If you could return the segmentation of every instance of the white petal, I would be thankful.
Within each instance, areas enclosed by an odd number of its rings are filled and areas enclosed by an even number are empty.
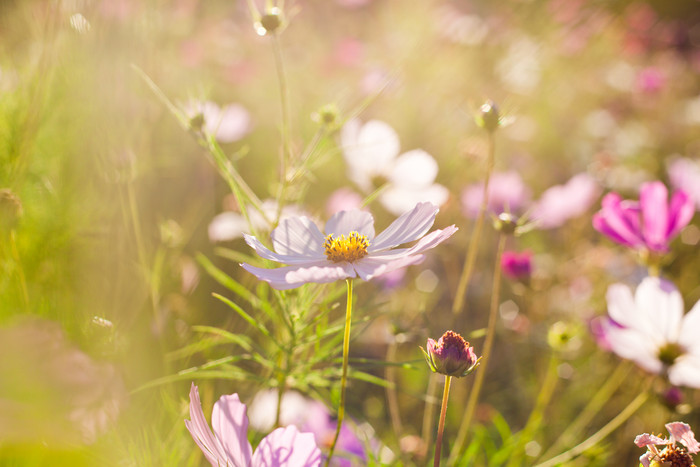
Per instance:
[[[322,454],[316,444],[313,433],[300,433],[294,425],[283,428],[278,428],[266,436],[259,444],[253,456],[251,467],[318,467],[322,459]]]
[[[404,213],[398,218],[386,229],[377,236],[368,249],[369,252],[375,252],[387,249],[409,242],[416,240],[423,236],[430,228],[433,224],[439,208],[431,203],[425,202],[418,204],[410,211]]]
[[[395,215],[399,215],[411,209],[419,202],[429,202],[438,206],[443,205],[449,197],[449,191],[442,185],[435,184],[420,188],[413,188],[402,186],[390,186],[380,194],[379,200],[384,207],[390,212]]]
[[[212,414],[212,426],[217,438],[220,440],[227,455],[234,465],[249,465],[252,455],[252,448],[247,438],[248,424],[248,420],[246,412],[246,406],[240,400],[237,394],[221,396],[219,400],[215,403]]]
[[[275,253],[267,248],[258,240],[254,237],[246,234],[244,234],[245,242],[261,257],[265,259],[285,264],[293,264],[308,263],[314,261],[321,261],[325,259],[325,254],[322,252],[316,252],[306,255],[286,255]]]
[[[293,217],[280,221],[278,227],[273,230],[271,237],[274,249],[278,253],[288,255],[302,255],[311,257],[324,252],[323,245],[325,238],[316,225],[312,220],[306,217]]]
[[[356,273],[350,264],[345,262],[339,263],[333,263],[326,261],[269,269],[255,267],[247,264],[240,264],[244,269],[253,274],[259,279],[269,283],[274,288],[278,290],[284,290],[296,288],[308,283],[328,283],[343,279],[356,277]]]
[[[700,355],[690,354],[679,357],[669,370],[669,380],[673,385],[700,388]]]
[[[689,312],[685,315],[683,319],[678,343],[689,349],[698,349],[698,353],[700,353],[700,339],[697,337],[700,336],[700,301],[698,301]]]
[[[610,344],[611,350],[619,356],[633,361],[638,365],[647,371],[652,373],[657,374],[661,371],[663,365],[658,358],[658,347],[648,341],[648,336],[633,329],[622,328],[609,324],[604,324],[607,342]]]
[[[362,235],[366,235],[370,241],[374,238],[374,220],[371,214],[367,212],[358,210],[351,210],[347,211],[341,211],[334,214],[327,222],[325,228],[326,234],[334,234],[334,236],[344,235],[347,236],[350,232],[355,231]]]
[[[636,312],[636,305],[633,296],[629,287],[623,284],[614,284],[609,287],[606,295],[608,311],[609,316],[617,323],[625,327],[634,327],[635,322],[637,322],[639,318]]]
[[[213,242],[227,241],[239,238],[243,235],[243,233],[248,231],[248,226],[246,221],[240,214],[232,212],[223,212],[214,218],[209,225],[208,230],[209,239]]]
[[[353,266],[355,270],[360,278],[367,281],[380,276],[411,265],[418,264],[424,260],[424,255],[416,255],[414,256],[405,256],[395,259],[383,259],[366,257],[354,263]]]
[[[640,322],[653,323],[657,336],[668,342],[678,342],[680,326],[683,315],[683,303],[681,295],[671,282],[655,277],[646,277],[636,290],[635,301],[639,315],[638,319]]]
[[[390,173],[389,178],[395,185],[406,187],[424,187],[433,183],[438,171],[438,164],[432,156],[423,150],[417,149],[405,153],[398,157]]]

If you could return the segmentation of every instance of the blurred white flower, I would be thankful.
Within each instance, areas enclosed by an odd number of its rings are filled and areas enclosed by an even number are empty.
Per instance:
[[[379,120],[372,120],[364,124],[354,118],[344,125],[341,132],[341,142],[345,159],[348,166],[349,178],[366,193],[385,181],[388,185],[379,196],[379,201],[387,210],[396,215],[406,212],[420,202],[427,201],[440,206],[448,200],[449,192],[445,187],[434,183],[438,170],[437,162],[431,155],[420,149],[415,149],[399,155],[400,145],[398,136],[391,126]]]
[[[228,143],[237,141],[244,137],[251,129],[251,120],[249,112],[241,105],[235,103],[220,107],[215,103],[210,101],[200,101],[192,100],[185,107],[185,113],[191,118],[195,118],[201,116],[203,120],[202,128],[205,133],[209,135],[213,135],[217,140],[224,143]]]
[[[246,220],[239,212],[227,211],[216,216],[209,225],[208,230],[210,241],[217,242],[230,241],[242,237],[244,233],[250,233],[251,230]],[[251,206],[248,206],[248,212],[251,224],[257,230],[270,230],[270,226],[265,217],[270,220],[274,219],[277,213],[278,205],[276,200],[269,199],[262,202],[262,209],[265,214],[265,216]],[[282,208],[280,220],[290,217],[296,217],[306,215],[302,209],[295,205],[289,205]]]

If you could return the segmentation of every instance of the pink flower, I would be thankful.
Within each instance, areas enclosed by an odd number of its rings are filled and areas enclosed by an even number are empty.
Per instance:
[[[669,439],[662,438],[654,435],[645,433],[637,436],[634,442],[639,447],[647,447],[648,451],[640,457],[640,463],[645,467],[649,467],[652,461],[656,461],[664,465],[694,465],[693,460],[690,454],[697,454],[700,450],[700,444],[696,440],[693,432],[691,428],[688,424],[681,422],[673,422],[665,425],[670,435]],[[660,445],[666,447],[661,451],[656,447]],[[677,441],[684,447],[676,447]]]
[[[518,172],[513,171],[508,172],[494,173],[490,180],[488,188],[488,196],[487,211],[497,214],[504,212],[518,213],[524,209],[530,203],[531,197],[531,191],[524,183]],[[483,199],[484,182],[468,185],[463,191],[461,198],[464,215],[470,218],[477,218]]]
[[[458,231],[454,225],[425,235],[433,224],[439,208],[428,202],[417,204],[412,210],[404,213],[385,230],[375,237],[373,216],[367,212],[356,210],[336,212],[326,223],[324,235],[312,221],[305,217],[296,217],[283,220],[271,235],[274,251],[269,250],[253,236],[245,235],[245,240],[262,258],[290,265],[274,269],[264,269],[245,264],[240,265],[261,280],[268,282],[274,288],[281,290],[295,288],[307,283],[326,283],[359,276],[362,280],[368,280],[407,266],[420,263],[425,257],[421,253],[438,245]],[[394,249],[397,245],[420,240],[410,248]]]
[[[520,253],[512,251],[504,251],[501,258],[501,266],[503,274],[507,277],[514,280],[526,280],[530,278],[532,271],[532,252],[527,250]]]
[[[658,92],[666,85],[666,78],[662,71],[654,67],[647,67],[640,71],[637,77],[637,87],[640,92],[651,94]]]
[[[692,219],[694,212],[693,202],[684,191],[679,190],[675,192],[669,203],[667,188],[660,182],[650,182],[642,184],[639,201],[624,200],[616,193],[609,193],[603,198],[601,210],[593,216],[593,227],[616,242],[637,249],[646,249],[656,252],[668,252],[670,242]]]
[[[319,466],[321,462],[321,452],[315,444],[313,433],[300,433],[294,425],[284,428],[277,428],[264,438],[254,452],[247,438],[248,421],[245,404],[241,403],[237,394],[223,396],[215,403],[212,414],[212,424],[215,433],[210,430],[203,413],[197,387],[192,383],[190,394],[190,420],[185,420],[186,427],[212,466],[253,467],[312,467]]]
[[[580,173],[571,178],[566,184],[553,186],[545,191],[532,209],[531,217],[537,221],[537,227],[544,229],[549,229],[561,226],[568,220],[584,214],[598,197],[600,190],[598,185],[592,177],[584,173]]]
[[[449,376],[462,377],[466,376],[475,370],[479,364],[480,358],[477,357],[473,348],[464,339],[461,335],[452,331],[446,331],[437,342],[433,338],[428,338],[425,350],[421,348],[425,356],[427,362],[432,371]]]
[[[212,135],[219,141],[225,143],[229,143],[237,141],[243,138],[251,129],[251,118],[249,112],[240,104],[230,104],[220,108],[216,103],[209,101],[192,101],[187,104],[185,110],[186,114],[192,118],[199,116],[203,117],[203,123],[202,128],[208,135]]]
[[[696,210],[700,210],[700,162],[689,158],[679,158],[670,163],[667,170],[671,184],[675,189],[682,190],[692,199],[695,204]]]
[[[363,197],[359,194],[348,188],[339,188],[331,194],[326,203],[326,212],[332,214],[344,210],[362,209]]]
[[[614,353],[623,358],[631,360],[648,372],[667,375],[672,385],[700,388],[700,341],[697,337],[700,333],[700,300],[685,316],[682,297],[672,283],[656,277],[646,277],[638,287],[634,296],[627,286],[620,284],[610,286],[607,293],[607,301],[609,318],[601,324],[604,341]]]

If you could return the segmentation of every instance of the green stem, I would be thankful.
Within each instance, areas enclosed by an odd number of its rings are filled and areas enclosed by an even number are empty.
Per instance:
[[[398,401],[396,379],[396,368],[392,365],[388,365],[385,370],[385,376],[387,381],[386,392],[387,401],[393,432],[398,440],[400,441],[403,431],[399,405]],[[394,362],[396,359],[396,351],[398,345],[395,338],[389,343],[387,350],[386,359],[387,362]]]
[[[350,334],[351,324],[352,306],[353,284],[352,279],[346,279],[347,287],[347,299],[344,336],[341,384],[340,402],[339,404],[336,429],[325,465],[327,467],[329,466],[337,443],[345,413],[345,399],[347,380]]]
[[[445,381],[442,401],[440,418],[438,428],[438,432],[436,440],[434,463],[434,467],[439,467],[440,463],[441,451],[444,429],[445,420],[450,387],[452,377],[448,375],[445,375]]]
[[[566,447],[573,439],[592,419],[609,399],[612,394],[626,378],[632,367],[626,361],[622,360],[614,372],[610,375],[584,408],[574,420],[564,431],[544,454],[540,458],[548,458],[562,446]]]
[[[463,448],[485,377],[494,338],[500,298],[501,269],[500,264],[503,251],[505,247],[506,235],[499,233],[498,242],[493,274],[493,286],[490,307],[489,318],[482,356],[481,367],[476,375],[475,380],[465,411],[455,444],[452,450],[448,461],[448,465],[453,465]]]
[[[535,466],[536,467],[553,467],[564,463],[576,457],[597,444],[615,430],[634,414],[646,401],[650,393],[646,390],[638,394],[633,401],[614,418],[598,431],[587,439],[573,448],[557,456]]]
[[[435,393],[438,385],[438,375],[435,373],[430,373],[426,395],[425,406],[422,427],[422,438],[424,441],[426,447],[431,445],[432,441],[433,420],[435,415],[436,401]],[[427,449],[420,456],[427,455]]]
[[[277,197],[278,203],[277,211],[274,222],[275,226],[279,220],[284,203],[284,199],[288,185],[288,166],[292,159],[290,128],[291,113],[289,103],[289,93],[287,81],[279,38],[277,34],[272,34],[272,41],[275,61],[280,91],[280,97],[282,118],[281,125],[281,134],[283,147],[280,159],[280,186]]]
[[[543,382],[534,407],[523,429],[517,439],[515,448],[510,457],[508,467],[522,465],[521,461],[523,453],[521,451],[526,440],[531,439],[539,427],[543,418],[544,411],[551,399],[558,377],[557,369],[559,364],[559,360],[555,354],[552,353],[545,378]]]
[[[463,309],[466,299],[467,287],[474,269],[475,262],[483,224],[488,204],[488,190],[490,179],[495,163],[495,141],[493,132],[489,132],[488,145],[488,156],[486,172],[483,191],[482,201],[476,223],[471,237],[469,243],[463,269],[459,281],[452,309],[453,315],[458,315]]]
[[[26,311],[29,311],[29,302],[28,291],[26,283],[26,279],[20,258],[16,240],[16,234],[15,230],[11,230],[9,235],[11,251],[11,255],[14,261],[16,269],[23,302]]]

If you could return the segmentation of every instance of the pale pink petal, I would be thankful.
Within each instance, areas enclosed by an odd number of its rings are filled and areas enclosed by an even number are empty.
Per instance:
[[[261,242],[251,235],[244,234],[245,241],[262,258],[286,264],[298,264],[319,261],[323,261],[326,255],[322,252],[313,252],[307,255],[285,255],[273,252],[264,246]]]
[[[330,215],[340,211],[346,210],[361,209],[362,207],[363,197],[359,194],[348,188],[341,188],[336,190],[331,194],[326,203],[326,212]]]
[[[635,301],[639,322],[651,323],[656,331],[650,337],[656,336],[663,341],[674,342],[678,341],[683,313],[683,303],[681,295],[671,282],[655,277],[646,277],[637,288],[635,295]]]
[[[438,184],[434,184],[419,188],[400,185],[391,185],[381,192],[379,199],[380,203],[390,212],[395,215],[400,215],[412,209],[417,203],[424,202],[429,202],[437,206],[443,205],[449,199],[449,192],[446,187]]]
[[[244,269],[253,274],[259,279],[269,283],[274,288],[280,290],[292,289],[308,283],[327,283],[357,276],[351,264],[346,262],[338,263],[332,263],[326,260],[299,265],[270,269],[260,268],[245,264],[240,264]]]
[[[679,158],[671,162],[668,167],[669,180],[675,189],[682,190],[693,200],[696,208],[700,210],[700,163],[696,160],[685,158]]]
[[[418,188],[427,186],[433,183],[438,173],[438,164],[432,156],[423,150],[417,149],[405,153],[397,158],[389,176],[390,181],[395,184],[400,186]]]
[[[451,237],[458,229],[454,224],[443,229],[431,232],[422,238],[413,246],[406,251],[406,254],[411,255],[421,253],[436,246]]]
[[[250,115],[246,109],[241,104],[231,104],[222,108],[218,117],[217,121],[212,122],[213,127],[218,126],[215,133],[216,139],[222,142],[227,143],[238,141],[250,131],[251,122]]]
[[[245,404],[241,403],[237,394],[221,396],[219,400],[215,403],[212,414],[212,426],[217,437],[221,442],[228,458],[232,461],[234,466],[245,466],[249,465],[252,455],[252,449],[247,437],[248,425],[248,421]]]
[[[689,453],[694,454],[698,453],[700,450],[700,444],[695,438],[695,436],[691,428],[688,424],[681,422],[672,422],[665,425],[671,436],[671,441],[675,442],[679,442],[687,448]]]
[[[697,338],[700,336],[700,302],[699,300],[685,316],[684,314],[682,326],[678,340],[678,343],[688,349],[697,350],[697,353],[700,354],[700,339]]]
[[[673,194],[669,208],[669,219],[667,237],[670,240],[684,228],[693,218],[695,211],[693,202],[687,194],[683,191],[678,191]]]
[[[375,252],[388,249],[402,244],[416,240],[425,234],[433,224],[439,208],[431,203],[424,202],[418,204],[410,211],[404,213],[398,218],[386,229],[375,238],[368,249],[369,252]]]
[[[687,354],[680,356],[668,370],[669,380],[673,385],[700,388],[700,355],[694,354]]]
[[[666,445],[674,443],[672,440],[661,438],[652,434],[644,433],[635,437],[634,443],[639,447],[643,447],[657,445]]]
[[[416,256],[404,256],[394,259],[386,259],[366,257],[354,263],[353,266],[355,270],[360,278],[367,281],[380,276],[408,266],[418,264],[424,260],[424,255],[418,255]]]
[[[253,456],[251,467],[316,467],[320,465],[322,457],[312,433],[300,433],[294,425],[283,428],[278,428],[265,437],[260,443]]]
[[[600,189],[594,178],[585,173],[574,175],[565,185],[553,186],[545,191],[531,211],[531,218],[537,220],[537,227],[545,229],[555,228],[564,224],[567,220],[580,216],[588,210],[598,196]]]
[[[197,387],[192,383],[189,397],[190,397],[189,411],[191,420],[185,420],[185,425],[195,441],[202,451],[208,461],[214,466],[225,466],[230,462],[220,442],[211,431],[203,413]]]
[[[650,467],[650,461],[651,461],[650,457],[650,453],[646,453],[641,456],[640,456],[639,460],[643,467]]]
[[[391,164],[398,154],[400,149],[398,136],[391,126],[383,122],[376,120],[369,121],[363,125],[357,120],[353,119],[347,122],[341,130],[341,142],[345,159],[350,171],[351,178],[364,190],[369,190],[371,186],[371,177],[379,175],[387,176]]]
[[[316,225],[310,218],[303,217],[293,217],[280,221],[279,226],[272,231],[271,237],[274,250],[278,253],[283,255],[304,256],[312,258],[324,253],[323,245],[325,238]]]
[[[358,210],[352,210],[348,211],[341,211],[334,214],[327,222],[325,226],[325,234],[334,234],[334,237],[341,235],[347,236],[350,232],[355,231],[362,235],[366,235],[370,241],[374,238],[374,220],[371,214],[367,212]]]
[[[651,182],[642,184],[639,201],[642,212],[644,238],[647,245],[652,249],[658,251],[664,250],[667,246],[667,236],[669,221],[668,205],[667,203],[668,193],[664,184],[660,182]]]

